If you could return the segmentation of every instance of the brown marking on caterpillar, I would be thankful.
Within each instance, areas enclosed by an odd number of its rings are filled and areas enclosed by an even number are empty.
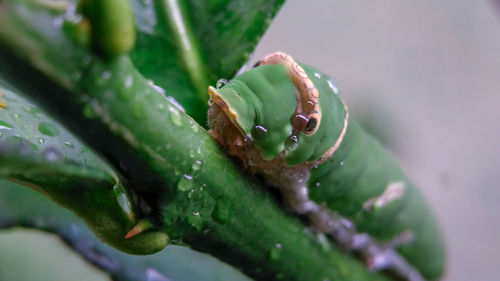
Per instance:
[[[371,210],[374,206],[378,208],[383,207],[395,200],[400,198],[404,195],[405,189],[405,182],[392,182],[387,186],[385,191],[380,195],[376,197],[370,199],[363,203],[363,208],[366,210]]]
[[[321,119],[321,111],[319,103],[319,92],[312,81],[308,76],[304,69],[299,65],[295,61],[292,57],[282,52],[276,52],[261,59],[258,63],[258,65],[280,64],[284,66],[296,89],[297,106],[294,114],[292,115],[291,119],[292,127],[295,124],[301,124],[300,126],[293,128],[307,135],[311,135],[315,133],[319,127]],[[308,126],[302,126],[302,122],[299,120],[293,120],[299,116],[304,116],[307,121],[314,119]]]

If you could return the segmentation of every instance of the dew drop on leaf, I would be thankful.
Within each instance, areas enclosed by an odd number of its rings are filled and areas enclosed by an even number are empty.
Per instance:
[[[193,183],[192,179],[193,179],[192,175],[184,174],[179,181],[177,186],[178,188],[178,190],[185,192],[191,190],[193,187]]]
[[[229,82],[225,79],[219,79],[216,83],[216,88],[219,89],[227,84]]]
[[[61,157],[61,156],[60,152],[53,148],[49,148],[45,150],[43,154],[44,154],[44,158],[49,162],[54,162],[58,161]]]
[[[124,86],[126,89],[130,88],[133,84],[133,78],[132,74],[128,74],[130,75],[127,75],[124,81]]]
[[[192,165],[192,169],[195,171],[199,170],[202,164],[202,161],[198,160],[196,160]]]
[[[269,252],[270,259],[274,261],[279,259],[281,255],[281,251],[282,245],[280,244],[275,244],[270,250],[270,254]]]
[[[74,148],[74,144],[68,141],[66,141],[65,140],[64,145],[70,148]]]
[[[178,109],[172,106],[168,106],[168,108],[170,120],[172,123],[173,124],[177,126],[182,126],[182,118]]]

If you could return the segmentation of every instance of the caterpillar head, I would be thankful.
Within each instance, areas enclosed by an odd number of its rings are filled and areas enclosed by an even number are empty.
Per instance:
[[[289,80],[284,67],[277,65],[270,65],[253,69],[240,75],[221,88],[209,88],[211,106],[208,116],[211,128],[211,132],[221,144],[229,148],[229,153],[234,155],[247,150],[253,145],[259,152],[261,158],[268,161],[273,159],[284,151],[286,142],[293,131],[290,119],[294,112],[296,106],[295,89]]]
[[[224,86],[216,88],[210,86],[209,91],[211,106],[208,117],[211,128],[210,132],[218,142],[228,149],[229,153],[240,158],[252,148],[258,151],[257,156],[266,161],[270,161],[276,158],[282,158],[290,167],[306,162],[313,166],[325,160],[336,150],[345,130],[347,118],[346,109],[336,92],[329,86],[330,78],[309,66],[295,63],[288,63],[289,56],[283,57],[283,53],[276,53],[261,60],[262,64],[236,77]],[[286,63],[280,63],[283,59]]]

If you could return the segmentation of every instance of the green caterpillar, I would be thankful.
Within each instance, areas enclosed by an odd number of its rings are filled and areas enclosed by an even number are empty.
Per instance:
[[[431,212],[418,191],[405,176],[391,154],[384,150],[376,140],[365,133],[351,117],[332,79],[315,68],[295,62],[291,56],[278,52],[261,59],[255,68],[240,75],[220,88],[209,87],[211,107],[208,116],[211,128],[210,133],[232,155],[241,159],[243,166],[263,176],[269,184],[279,188],[286,202],[292,210],[307,217],[315,229],[330,235],[339,246],[357,253],[372,269],[389,271],[407,280],[435,279],[441,275],[444,267],[444,248],[441,235]]]

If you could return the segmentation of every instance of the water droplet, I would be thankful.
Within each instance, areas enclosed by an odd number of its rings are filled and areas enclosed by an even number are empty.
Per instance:
[[[154,83],[152,80],[148,79],[147,82],[148,85],[152,87],[155,91],[163,95],[165,95],[165,90],[159,86],[155,84]]]
[[[66,141],[64,142],[65,146],[66,146],[70,148],[74,148],[74,144],[68,141]]]
[[[291,124],[294,129],[298,131],[303,131],[306,127],[309,120],[307,116],[300,114],[295,114],[291,119]]]
[[[219,79],[216,83],[216,88],[219,89],[229,83],[228,82],[226,79]]]
[[[191,216],[187,216],[187,219],[188,221],[191,225],[192,226],[198,229],[201,229],[202,223],[202,217],[200,216],[200,212],[196,211],[193,211]]]
[[[152,268],[148,268],[146,271],[146,281],[169,281],[170,279],[165,276],[161,273]],[[147,0],[149,1],[151,0]]]
[[[194,189],[190,189],[188,194],[188,198],[192,198],[194,195],[195,190]]]
[[[344,161],[341,161],[340,164],[342,166],[344,166]]]
[[[215,207],[212,213],[212,218],[213,216],[214,220],[222,224],[225,224],[230,222],[232,218],[233,214],[234,206],[233,208],[233,203],[227,199],[218,199],[216,203]]]
[[[290,135],[285,142],[285,150],[288,152],[292,152],[298,148],[298,137],[295,135]]]
[[[117,193],[116,196],[117,201],[123,212],[131,219],[133,219],[134,215],[132,209],[131,203],[127,196],[124,192],[117,190],[119,189],[114,188],[116,193]]]
[[[38,140],[37,140],[39,144],[44,144],[45,142],[46,141],[42,138],[38,138]]]
[[[182,118],[178,109],[172,106],[168,106],[168,110],[170,114],[169,114],[171,122],[175,125],[178,126],[182,126]]]
[[[273,260],[278,260],[280,258],[282,245],[280,244],[276,244],[275,246],[270,249],[270,259]]]
[[[124,83],[124,87],[127,89],[131,87],[133,83],[133,78],[132,74],[128,74],[125,79]]]
[[[101,78],[104,80],[108,80],[110,77],[111,79],[112,73],[109,71],[105,71],[101,74]]]
[[[195,133],[197,133],[199,129],[198,126],[198,124],[192,120],[190,119],[189,121],[191,130]]]
[[[185,110],[183,106],[176,100],[175,99],[175,98],[171,96],[167,96],[167,98],[174,106],[180,110],[180,111],[185,112]]]
[[[251,134],[254,139],[259,140],[260,140],[264,139],[267,135],[268,131],[266,127],[259,125],[255,125],[251,130]]]
[[[9,130],[13,128],[14,127],[10,124],[4,121],[0,120],[0,130]]]
[[[165,106],[163,103],[159,103],[161,104],[158,104],[158,108],[162,110],[166,107]]]
[[[44,158],[49,162],[54,162],[58,161],[61,157],[61,155],[59,151],[53,148],[49,148],[44,151]]]
[[[314,76],[319,79],[321,78],[321,74],[317,72],[316,73],[315,71]]]
[[[198,160],[197,160],[192,164],[192,168],[194,171],[199,170],[202,164],[202,161]]]
[[[320,182],[316,182],[315,185],[316,187],[320,187],[321,183]]]
[[[192,131],[195,133],[197,133],[199,129],[197,125],[195,124],[194,123],[191,127]]]
[[[38,129],[41,134],[48,136],[58,136],[59,134],[59,130],[56,125],[52,124],[53,123],[42,122],[38,124]]]
[[[118,96],[124,100],[128,100],[132,98],[134,96],[135,92],[132,88],[133,82],[134,82],[132,74],[128,74],[125,79],[123,83],[123,87],[117,89]]]
[[[20,117],[22,116],[18,113],[14,113],[13,116],[18,119],[22,118]]]
[[[192,175],[184,174],[182,178],[179,181],[177,186],[178,188],[178,190],[185,192],[191,190],[193,187],[193,183],[192,179],[193,179]]]
[[[97,86],[101,87],[105,85],[108,79],[109,80],[111,77],[111,72],[106,70],[107,71],[103,71],[100,75],[95,77],[94,81]]]
[[[305,110],[309,111],[313,111],[315,107],[316,103],[312,101],[308,100],[310,101],[306,101],[306,103],[304,105]]]

